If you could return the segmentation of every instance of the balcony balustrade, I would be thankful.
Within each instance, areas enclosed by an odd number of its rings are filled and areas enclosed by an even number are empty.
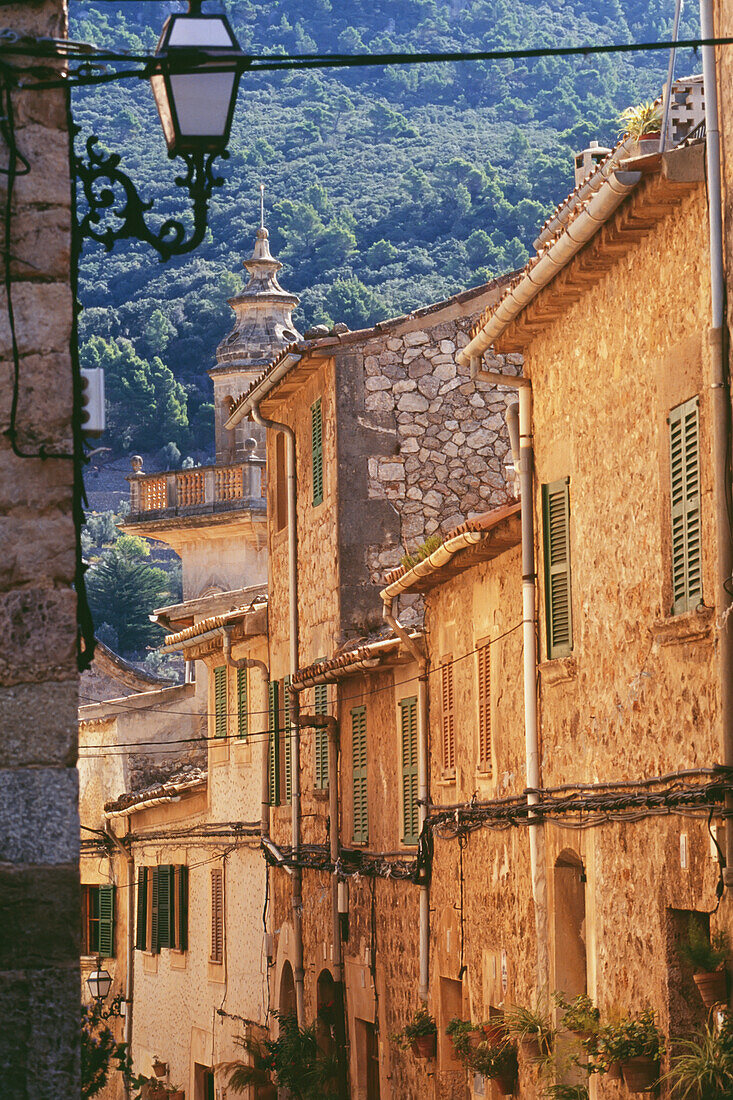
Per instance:
[[[135,456],[132,461],[133,472],[127,479],[130,484],[130,516],[128,522],[144,518],[166,518],[172,516],[186,516],[247,508],[261,510],[265,508],[266,476],[264,459],[252,457],[240,462],[224,466],[215,465],[150,474],[142,472],[142,460]]]

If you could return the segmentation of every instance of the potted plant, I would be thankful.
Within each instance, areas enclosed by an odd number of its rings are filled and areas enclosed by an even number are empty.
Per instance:
[[[501,1095],[510,1096],[514,1094],[518,1073],[517,1051],[514,1044],[506,1040],[501,1043],[493,1045],[482,1043],[470,1054],[468,1065],[473,1072],[494,1080]]]
[[[637,1016],[628,1015],[615,1024],[609,1024],[599,1030],[596,1052],[596,1057],[601,1071],[608,1071],[615,1065],[619,1065],[626,1088],[633,1093],[651,1091],[656,1085],[659,1075],[659,1064],[664,1048],[664,1037],[657,1025],[654,1010],[648,1009]]]
[[[392,1040],[398,1044],[402,1049],[410,1049],[419,1057],[427,1059],[434,1058],[436,1053],[437,1039],[437,1027],[434,1019],[430,1014],[426,1006],[422,1005],[416,1011],[412,1018],[401,1031],[392,1036]]]
[[[519,1041],[524,1055],[531,1061],[540,1061],[549,1057],[553,1048],[555,1033],[550,1021],[549,1014],[538,1007],[531,1009],[516,1006],[505,1012],[504,1020],[507,1032]]]
[[[563,993],[557,991],[553,996],[558,1008],[562,1010],[562,1026],[583,1040],[587,1040],[596,1035],[599,1029],[600,1021],[600,1011],[594,1004],[591,998],[584,994],[580,994],[570,1001],[566,999]]]
[[[482,1036],[480,1032],[472,1022],[453,1017],[446,1026],[446,1034],[452,1042],[455,1054],[458,1059],[465,1061],[472,1046],[479,1045],[471,1040],[473,1036]]]
[[[623,111],[619,117],[620,128],[619,137],[629,136],[635,139],[643,151],[654,151],[654,142],[658,146],[661,135],[662,116],[660,105],[652,101],[647,101],[638,105],[630,107]],[[643,148],[645,142],[649,142],[651,147],[647,150]]]
[[[715,1097],[719,1100],[733,1100],[733,1021],[727,1012],[720,1029],[710,1024],[693,1039],[678,1041],[675,1045],[675,1053],[672,1059],[670,1070],[662,1080],[672,1085],[673,1095],[681,1100],[705,1100],[709,1097]]]
[[[687,939],[680,945],[679,955],[693,967],[693,978],[706,1008],[712,1008],[716,1003],[727,1003],[727,989],[725,964],[730,954],[730,947],[728,937],[724,931],[715,932],[709,939],[706,934],[701,922],[692,917],[689,922]]]

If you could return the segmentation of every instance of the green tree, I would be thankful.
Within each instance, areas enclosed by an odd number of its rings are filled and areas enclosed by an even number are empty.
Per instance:
[[[104,552],[97,563],[91,566],[86,575],[86,586],[90,605],[95,621],[108,623],[117,633],[121,654],[137,652],[148,646],[159,643],[163,635],[162,629],[149,621],[150,611],[174,597],[168,576],[164,570],[150,565],[147,561],[151,549],[145,541],[135,536],[122,535],[114,546]]]

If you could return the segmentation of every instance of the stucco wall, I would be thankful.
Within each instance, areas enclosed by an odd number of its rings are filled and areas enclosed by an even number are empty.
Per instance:
[[[16,147],[31,169],[17,165],[9,240],[2,243],[11,259],[12,301],[18,350],[17,445],[26,457],[14,455],[6,431],[0,437],[0,511],[3,517],[0,545],[0,629],[3,639],[0,673],[0,922],[3,932],[0,954],[0,1075],[7,1100],[78,1095],[79,911],[77,780],[75,771],[77,670],[76,666],[75,535],[72,514],[73,462],[63,459],[34,457],[44,443],[49,453],[72,453],[72,413],[69,149],[64,91],[39,92],[29,89],[12,91]],[[66,4],[61,0],[20,1],[3,7],[3,26],[23,36],[66,37]],[[3,429],[8,429],[14,382],[9,304],[5,290],[0,295]],[[8,171],[0,177],[0,200],[5,208]],[[2,158],[7,170],[9,151],[4,137]],[[26,73],[22,83],[31,85],[35,77]]]

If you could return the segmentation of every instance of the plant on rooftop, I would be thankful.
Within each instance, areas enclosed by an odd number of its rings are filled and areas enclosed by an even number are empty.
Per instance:
[[[620,129],[617,135],[621,138],[627,135],[638,140],[645,136],[652,134],[659,134],[662,122],[661,107],[653,101],[647,101],[637,105],[626,108],[619,116]]]
[[[420,562],[428,557],[441,545],[443,540],[441,535],[436,534],[430,536],[417,548],[413,554],[406,552],[401,559],[401,565],[407,568],[412,568]]]

